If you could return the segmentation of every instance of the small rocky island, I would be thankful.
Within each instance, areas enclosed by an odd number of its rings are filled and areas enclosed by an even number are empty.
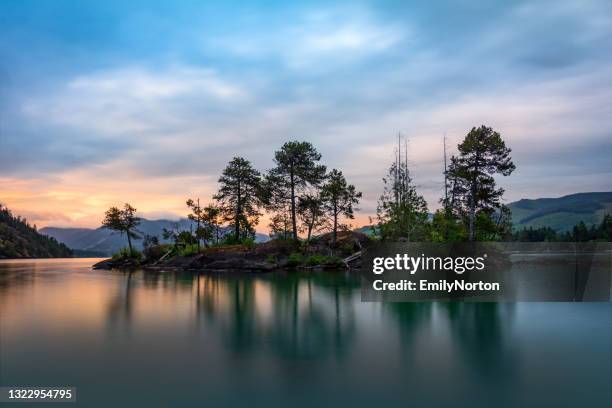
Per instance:
[[[313,269],[336,270],[359,268],[361,260],[360,253],[372,240],[365,234],[352,231],[338,232],[337,240],[333,242],[332,234],[325,234],[311,239],[308,243],[303,241],[296,242],[289,239],[274,239],[268,242],[250,245],[232,245],[205,247],[193,254],[181,255],[180,248],[174,248],[169,245],[159,245],[153,246],[144,251],[141,256],[135,257],[124,254],[119,254],[112,258],[99,262],[92,267],[96,269],[133,269],[206,271],[227,272],[232,271],[255,272],[264,272],[287,269]]]

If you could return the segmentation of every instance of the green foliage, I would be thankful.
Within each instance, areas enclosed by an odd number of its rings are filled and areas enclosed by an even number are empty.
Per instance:
[[[306,258],[301,258],[301,264],[312,267],[316,266],[329,267],[340,267],[345,265],[342,258],[338,256],[329,256],[321,254],[313,254]]]
[[[293,267],[298,266],[303,264],[304,260],[304,258],[302,254],[297,252],[294,252],[289,255],[287,262],[287,266],[289,267]]]
[[[465,225],[460,219],[451,212],[443,209],[440,209],[434,215],[431,224],[431,242],[462,242],[466,240],[468,235]]]
[[[278,261],[277,256],[271,254],[267,256],[266,261],[268,263],[272,264],[276,264]]]
[[[55,239],[39,234],[35,226],[29,225],[26,219],[17,216],[13,216],[9,209],[0,204],[0,258],[46,258],[69,257],[73,255],[72,251],[62,243],[58,243]]]
[[[503,188],[497,188],[494,175],[499,174],[507,177],[515,170],[515,166],[510,156],[511,150],[505,144],[499,133],[488,127],[482,126],[469,131],[462,143],[458,144],[459,156],[451,158],[451,164],[447,172],[447,176],[450,184],[450,197],[444,206],[467,219],[469,240],[490,238],[491,231],[485,228],[490,226],[485,218],[492,216],[495,211],[500,209],[500,201],[504,192]],[[483,227],[486,229],[478,231],[478,227]]]
[[[329,223],[325,215],[322,198],[320,194],[315,192],[316,193],[306,193],[298,199],[297,213],[301,224],[299,230],[301,232],[306,234],[306,240],[309,241],[312,237],[313,232],[317,232],[326,228]],[[286,237],[288,232],[291,232],[291,220],[288,212],[276,214],[280,216],[279,220],[283,226],[287,225],[284,231]]]
[[[340,253],[344,256],[348,256],[356,252],[355,248],[355,244],[351,242],[347,242],[343,244],[340,249]]]
[[[599,225],[592,225],[589,227],[582,221],[575,225],[571,231],[557,232],[549,227],[543,227],[537,228],[529,227],[513,233],[512,238],[514,241],[529,242],[589,242],[593,241],[606,242],[612,242],[612,215],[606,214]]]
[[[318,163],[322,157],[310,142],[291,141],[284,144],[275,154],[274,160],[275,166],[268,174],[266,178],[267,205],[271,209],[278,212],[289,212],[291,221],[291,228],[293,239],[298,240],[297,215],[297,200],[305,191],[309,187],[317,187],[325,178],[326,167]]]
[[[306,259],[304,263],[309,266],[312,266],[323,265],[327,259],[327,256],[319,254],[315,254],[313,255],[312,255],[307,258]]]
[[[329,215],[332,220],[332,242],[335,243],[337,239],[337,233],[339,226],[338,221],[340,215],[350,219],[354,219],[354,205],[358,204],[359,200],[362,196],[362,192],[357,192],[354,185],[348,184],[341,171],[334,169],[328,174],[325,184],[322,186],[320,195],[324,212]]]
[[[126,248],[122,248],[118,253],[113,254],[112,259],[116,261],[116,260],[127,259],[134,259],[140,261],[142,258],[142,253],[135,249]]]
[[[181,256],[190,256],[198,254],[200,249],[197,243],[193,243],[187,245],[183,247],[179,247],[178,250],[178,254]]]
[[[219,180],[220,187],[217,193],[213,198],[218,201],[220,205],[219,210],[224,220],[230,222],[234,227],[234,235],[239,239],[254,235],[254,227],[258,222],[261,215],[258,208],[262,203],[263,189],[260,174],[256,169],[254,169],[249,161],[240,157],[235,157],[228,164]]]
[[[112,207],[106,211],[104,220],[102,222],[102,226],[107,228],[113,230],[126,234],[129,249],[132,250],[132,245],[131,238],[139,238],[139,236],[134,230],[140,223],[140,218],[135,215],[136,209],[126,202],[123,208]]]
[[[240,238],[242,239],[237,239],[235,234],[231,233],[226,235],[221,243],[221,246],[242,245],[246,246],[248,248],[253,248],[256,244],[255,239],[251,236]]]
[[[430,237],[429,229],[427,204],[423,197],[418,194],[410,176],[407,163],[399,156],[398,161],[392,164],[389,169],[388,174],[383,180],[385,187],[377,205],[377,216],[378,224],[374,229],[375,234],[384,240],[396,240],[402,238],[412,241],[425,241]]]

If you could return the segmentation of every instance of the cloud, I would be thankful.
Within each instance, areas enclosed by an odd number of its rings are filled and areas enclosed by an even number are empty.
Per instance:
[[[24,103],[23,110],[26,115],[41,120],[60,125],[72,126],[96,131],[96,138],[111,134],[141,134],[146,131],[159,131],[169,127],[178,127],[181,122],[181,115],[177,113],[175,107],[180,107],[180,102],[195,97],[212,105],[244,101],[249,97],[245,90],[227,80],[222,79],[212,70],[193,67],[175,67],[153,70],[140,67],[123,67],[77,76],[51,95],[31,98]]]
[[[290,16],[285,24],[280,25],[272,23],[275,28],[264,31],[244,31],[239,34],[212,38],[207,41],[207,45],[241,57],[257,60],[264,58],[278,58],[288,67],[296,69],[311,69],[320,70],[331,65],[353,62],[367,57],[371,57],[391,49],[405,39],[408,27],[373,20],[371,15],[354,9],[336,9],[304,12],[297,16]]]
[[[59,38],[48,32],[41,39],[33,27],[12,28],[10,40],[0,44],[0,50],[9,49],[29,69],[15,70],[0,66],[0,74],[12,74],[0,100],[0,170],[13,181],[0,188],[9,205],[42,218],[63,212],[68,219],[56,219],[64,225],[96,225],[105,207],[129,200],[146,214],[184,214],[184,199],[190,196],[210,197],[224,165],[235,155],[243,155],[263,172],[272,166],[273,152],[288,140],[309,140],[322,152],[325,165],[338,168],[363,192],[362,219],[373,213],[382,188],[381,179],[393,156],[395,136],[399,130],[411,139],[409,156],[415,181],[433,208],[442,194],[441,137],[446,131],[451,148],[473,127],[485,123],[500,131],[512,149],[519,170],[511,177],[499,181],[508,188],[507,199],[563,194],[582,189],[610,188],[609,107],[612,103],[612,32],[608,2],[590,2],[584,6],[561,1],[551,5],[522,1],[510,5],[467,1],[432,7],[429,3],[314,6],[287,4],[261,9],[224,7],[193,10],[184,5],[160,15],[153,5],[147,18],[136,18],[129,6],[113,15],[112,36],[101,29],[93,39],[81,31]],[[19,32],[28,32],[27,42],[17,42]],[[40,53],[49,43],[53,52]]]

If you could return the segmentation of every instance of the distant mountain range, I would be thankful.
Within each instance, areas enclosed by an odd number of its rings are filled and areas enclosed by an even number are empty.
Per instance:
[[[39,230],[43,234],[49,236],[64,244],[73,250],[76,256],[109,256],[127,246],[126,236],[102,227],[96,229],[80,228],[68,228],[46,227]],[[177,221],[167,220],[153,220],[141,219],[141,223],[138,227],[138,231],[143,235],[157,236],[160,242],[168,242],[162,239],[163,229],[173,230],[195,230],[195,226],[190,219],[181,219]],[[261,242],[269,239],[267,235],[263,234],[256,234],[256,241]],[[135,248],[142,249],[142,240],[133,241]]]
[[[548,226],[559,232],[570,230],[575,225],[582,221],[588,225],[600,223],[606,213],[612,214],[612,192],[595,192],[591,193],[579,193],[556,198],[524,199],[508,204],[512,212],[514,228],[535,227]],[[83,228],[67,228],[45,227],[38,232],[53,238],[71,248],[77,256],[109,256],[127,245],[125,236],[104,228],[91,229]],[[194,228],[191,221],[187,219],[182,219],[177,221],[165,220],[152,220],[142,219],[141,223],[138,228],[141,233],[156,236],[163,242],[162,235],[163,229],[189,230]],[[255,239],[259,242],[268,241],[268,235],[258,233]],[[365,226],[357,230],[366,233],[371,233],[371,227]],[[136,240],[135,246],[142,249],[142,240]]]
[[[612,192],[592,192],[590,193],[578,193],[556,198],[524,199],[507,204],[512,211],[513,224],[515,229],[521,229],[525,227],[550,227],[558,232],[570,230],[581,221],[588,225],[601,223],[605,214],[612,214]]]
[[[562,232],[570,230],[582,220],[587,226],[601,223],[605,214],[612,214],[612,192],[592,192],[590,193],[579,193],[556,198],[524,199],[507,204],[512,212],[513,225],[515,230],[526,228],[550,227],[558,232]],[[356,230],[368,234],[372,234],[372,226],[365,226]]]

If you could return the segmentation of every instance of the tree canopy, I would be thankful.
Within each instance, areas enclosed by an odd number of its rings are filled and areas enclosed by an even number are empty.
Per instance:
[[[262,186],[260,173],[253,167],[249,161],[241,157],[234,157],[227,165],[218,181],[220,185],[218,192],[213,198],[218,201],[219,205],[220,211],[226,221],[233,225],[235,240],[240,240],[254,235],[254,227],[258,222],[261,215],[259,208],[262,203]]]

